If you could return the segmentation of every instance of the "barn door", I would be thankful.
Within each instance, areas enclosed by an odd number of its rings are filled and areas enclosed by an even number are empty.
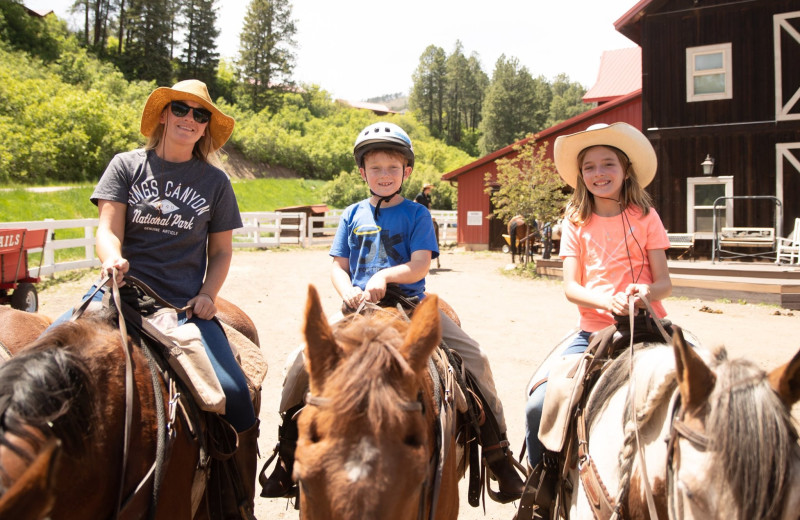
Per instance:
[[[800,120],[800,68],[798,64],[800,60],[800,11],[785,13],[773,14],[775,69],[776,120]]]
[[[800,217],[800,141],[791,143],[776,143],[776,195],[783,203],[783,229],[791,229],[791,225],[796,217]],[[779,235],[784,236],[781,229],[775,230]]]

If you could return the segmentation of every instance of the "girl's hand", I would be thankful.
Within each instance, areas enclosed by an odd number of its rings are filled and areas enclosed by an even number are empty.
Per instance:
[[[644,296],[649,302],[651,299],[651,287],[647,284],[630,284],[625,290],[626,300],[628,296],[635,296],[635,306],[638,308],[646,308],[646,307],[640,296]]]
[[[129,271],[129,262],[125,259],[121,257],[115,257],[107,260],[102,264],[101,269],[102,273],[107,274],[109,277],[114,276],[119,287],[125,285],[123,278],[125,274]],[[108,285],[112,284],[110,279],[107,284]]]
[[[195,316],[201,319],[208,320],[212,319],[216,315],[217,310],[214,302],[210,295],[201,292],[195,297],[188,301],[187,305],[191,307],[191,309],[187,310],[187,318]]]
[[[364,294],[360,288],[361,287],[353,286],[346,290],[342,296],[343,297],[343,301],[348,308],[355,311],[364,299]]]
[[[622,316],[626,316],[629,314],[628,309],[628,296],[623,292],[618,292],[610,297],[610,301],[607,305],[607,310],[614,315]]]

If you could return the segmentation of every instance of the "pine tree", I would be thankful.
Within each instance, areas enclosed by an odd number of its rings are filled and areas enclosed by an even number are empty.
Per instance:
[[[288,0],[252,0],[248,8],[240,38],[240,49],[239,66],[244,79],[245,94],[253,110],[259,111],[266,107],[276,109],[279,102],[279,93],[291,87],[291,77],[295,64],[295,56],[291,49],[295,46],[294,38],[296,31],[295,21],[291,18],[292,6]]]
[[[502,54],[496,63],[491,83],[487,91],[482,110],[482,120],[480,126],[482,134],[478,145],[482,154],[487,154],[521,139],[527,134],[543,129],[548,116],[552,93],[548,82],[543,77],[533,78],[526,67],[521,67],[517,58],[507,58]]]
[[[439,137],[443,136],[444,104],[446,85],[446,55],[443,49],[430,44],[420,58],[420,62],[413,75],[413,85],[409,101],[410,108],[419,114],[419,118],[428,128],[432,135]]]
[[[168,85],[172,83],[172,71],[170,51],[172,44],[172,20],[168,4],[162,0],[130,0],[130,5],[126,14],[125,41],[119,65],[128,79],[154,80],[160,85]]]
[[[463,53],[463,46],[460,41],[457,41],[453,52],[446,61],[446,142],[451,145],[457,145],[461,142],[463,133],[464,99],[468,81],[469,67],[467,60]]]
[[[219,62],[219,55],[216,51],[216,40],[219,35],[219,31],[216,27],[217,11],[216,0],[185,0],[183,7],[183,15],[185,22],[185,35],[183,52],[181,56],[179,72],[179,79],[198,79],[206,83],[213,98],[219,95],[215,85],[217,70]]]

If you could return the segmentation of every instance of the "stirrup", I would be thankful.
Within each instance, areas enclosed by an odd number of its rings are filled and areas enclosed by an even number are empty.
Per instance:
[[[544,458],[531,472],[525,482],[525,487],[521,498],[519,507],[512,520],[521,520],[546,519],[550,518],[554,497],[552,491],[548,494],[545,486],[554,484],[550,481],[556,476],[553,474],[554,468],[544,463]]]
[[[490,466],[490,462],[501,461],[504,459],[510,464],[512,471],[517,468],[523,475],[527,474],[525,468],[507,451],[508,441],[502,441],[499,447],[489,450],[490,453],[495,450],[499,450],[502,455],[487,456],[486,452],[484,452],[481,481],[485,480],[485,484],[486,492],[492,500],[498,503],[505,504],[520,499],[522,495],[517,493],[510,493],[502,491],[499,486],[500,480]],[[497,491],[492,489],[490,483],[491,479],[498,482],[498,487]]]
[[[272,454],[266,461],[263,466],[259,475],[259,483],[262,489],[260,495],[261,497],[272,498],[297,498],[297,486],[292,479],[291,475],[287,475],[290,483],[288,485],[275,473],[282,471],[287,474],[288,472],[282,462],[282,458],[279,456],[280,442],[275,447]],[[274,482],[280,488],[285,488],[285,492],[281,495],[272,495],[266,494],[265,487]],[[274,459],[276,461],[276,465],[269,477],[266,476],[267,469]]]

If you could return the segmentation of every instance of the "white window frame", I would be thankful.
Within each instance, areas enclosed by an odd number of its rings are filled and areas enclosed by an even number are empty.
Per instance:
[[[699,209],[712,210],[714,205],[707,205],[699,206],[695,205],[695,186],[709,184],[721,184],[725,186],[725,197],[733,197],[733,176],[704,176],[702,177],[691,177],[687,178],[687,232],[694,233],[696,239],[713,239],[714,234],[713,230],[709,231],[697,231],[695,228],[695,211]],[[725,221],[717,225],[720,227],[733,227],[733,210],[734,208],[733,199],[727,199],[725,202]]]
[[[687,102],[694,102],[727,99],[732,99],[733,95],[732,90],[732,44],[729,42],[724,43],[695,47],[690,47],[686,49],[686,82]],[[723,74],[725,79],[725,87],[724,92],[720,92],[703,94],[695,94],[694,89],[694,79],[699,76],[708,75]],[[722,68],[696,71],[694,67],[696,56],[706,54],[716,54],[722,52]]]

